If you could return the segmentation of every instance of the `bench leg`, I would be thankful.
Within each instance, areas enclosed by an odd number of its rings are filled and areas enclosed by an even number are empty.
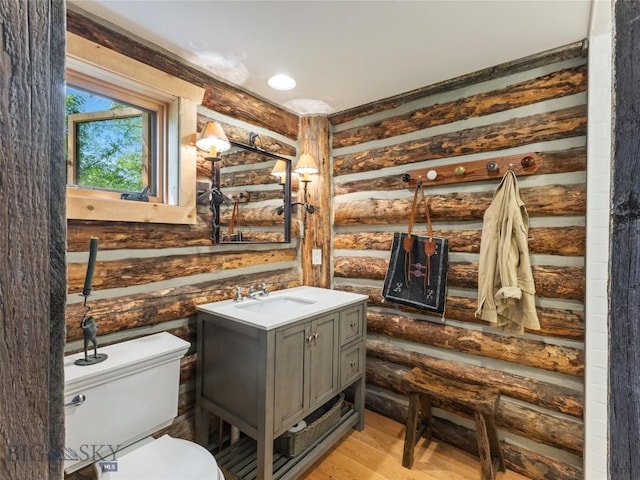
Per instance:
[[[493,460],[494,471],[497,470],[503,472],[506,470],[500,441],[498,435],[494,417],[485,417],[485,421],[489,440],[491,456]]]
[[[495,480],[496,473],[493,464],[489,439],[487,432],[487,428],[484,416],[480,413],[476,411],[475,416],[476,433],[478,445],[478,451],[481,467],[481,480]]]
[[[415,445],[417,441],[417,431],[420,400],[420,394],[416,393],[411,393],[410,396],[409,406],[406,425],[402,464],[406,468],[411,469],[413,465]]]
[[[427,440],[426,446],[430,443],[432,436],[432,428],[431,401],[428,395],[417,393],[411,393],[407,418],[403,456],[403,466],[407,468],[412,468],[415,454],[415,446],[423,435]]]
[[[422,431],[420,431],[418,437],[423,436],[427,439],[426,445],[428,445],[432,438],[432,424],[431,401],[431,397],[427,395],[420,395],[421,403],[421,411],[420,424],[424,429],[424,433],[422,436]]]

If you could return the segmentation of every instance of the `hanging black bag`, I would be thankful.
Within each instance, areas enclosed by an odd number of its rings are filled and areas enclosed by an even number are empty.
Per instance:
[[[434,237],[430,216],[430,206],[425,197],[422,185],[418,183],[414,195],[407,233],[395,232],[391,252],[391,256],[383,287],[382,295],[386,301],[405,305],[444,315],[446,300],[448,261],[449,248],[447,239]],[[420,192],[426,208],[428,236],[420,236],[412,234],[413,224],[417,213],[418,197]]]

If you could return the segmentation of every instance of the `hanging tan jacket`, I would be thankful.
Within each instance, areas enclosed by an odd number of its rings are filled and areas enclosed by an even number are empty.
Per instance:
[[[525,206],[520,197],[516,176],[512,171],[507,171],[496,191],[491,204],[484,215],[480,252],[478,286],[478,307],[475,316],[510,333],[520,334],[524,333],[524,328],[533,329],[540,329],[535,306],[535,287],[532,275],[528,247],[529,218]]]

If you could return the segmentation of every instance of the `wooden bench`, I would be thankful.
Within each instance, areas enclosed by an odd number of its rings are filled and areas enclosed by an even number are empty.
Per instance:
[[[471,384],[449,378],[415,367],[403,379],[403,384],[409,394],[410,400],[408,412],[402,465],[410,470],[413,466],[415,445],[423,435],[430,443],[432,432],[431,400],[437,399],[472,415],[475,419],[482,480],[494,480],[498,471],[505,471],[504,461],[495,423],[495,413],[500,397],[499,389]]]

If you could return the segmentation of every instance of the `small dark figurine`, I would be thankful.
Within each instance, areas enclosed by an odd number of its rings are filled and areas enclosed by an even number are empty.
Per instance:
[[[97,354],[97,328],[98,330],[94,317],[84,317],[81,323],[81,328],[83,329],[84,345],[84,359],[78,359],[75,363],[83,366],[98,363],[103,361],[107,358],[107,354]],[[88,355],[88,350],[89,342],[93,343],[94,350],[94,354],[91,356]]]

